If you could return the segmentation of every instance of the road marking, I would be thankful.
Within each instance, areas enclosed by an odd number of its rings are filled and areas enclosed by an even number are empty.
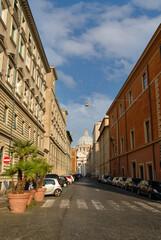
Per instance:
[[[77,207],[80,209],[88,209],[88,208],[84,200],[78,199],[77,202]]]
[[[60,204],[60,208],[69,208],[69,202],[71,202],[67,199],[63,200],[62,200]]]
[[[141,206],[146,209],[151,211],[155,213],[160,213],[160,211],[143,203],[141,202],[134,201],[134,203],[135,203]]]
[[[97,210],[105,210],[104,206],[98,201],[95,200],[91,200],[92,203]]]
[[[126,201],[120,201],[128,207],[136,211],[143,211],[141,209],[134,205]]]
[[[108,202],[107,200],[108,204],[115,208],[117,210],[121,210],[120,207],[120,205],[119,205],[112,200],[108,200]],[[123,209],[122,208],[122,210],[123,210]]]
[[[56,200],[48,200],[50,199],[46,200],[46,201],[42,206],[42,207],[47,208],[52,207],[55,201]]]

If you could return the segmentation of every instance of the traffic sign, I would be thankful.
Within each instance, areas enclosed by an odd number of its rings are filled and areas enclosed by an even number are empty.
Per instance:
[[[4,157],[3,161],[5,164],[9,164],[10,162],[10,157]]]

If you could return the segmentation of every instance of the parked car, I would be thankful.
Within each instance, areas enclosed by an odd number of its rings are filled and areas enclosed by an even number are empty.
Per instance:
[[[73,183],[73,182],[71,178],[67,176],[65,176],[67,179],[70,185],[71,184]]]
[[[142,179],[140,178],[129,178],[131,177],[127,178],[125,185],[125,189],[130,191],[135,192],[137,191],[137,186],[140,182]]]
[[[61,185],[61,181],[60,177],[56,174],[48,174],[44,177],[47,178],[57,179],[60,185]]]
[[[46,195],[56,195],[54,196],[59,197],[61,195],[62,191],[62,189],[57,179],[51,178],[45,178],[43,185],[44,188],[47,188],[45,194]]]
[[[98,183],[102,182],[101,181],[101,176],[99,176],[98,179]]]
[[[101,178],[101,183],[107,183],[108,175],[102,175]]]
[[[137,194],[140,195],[140,194],[143,195],[147,196],[151,199],[153,198],[157,199],[161,199],[161,182],[154,181],[148,180],[142,180],[138,185],[137,190]]]
[[[82,178],[82,174],[78,174],[80,173],[76,174],[78,178]]]
[[[117,185],[117,187],[125,188],[125,184],[127,177],[119,177],[119,178],[116,185]]]
[[[62,187],[66,187],[67,185],[67,179],[66,181],[65,177],[61,176],[59,177],[60,179],[61,185]]]
[[[112,185],[115,186],[117,186],[117,184],[119,177],[114,177],[112,181]]]
[[[113,177],[110,177],[110,175],[107,179],[107,184],[112,185],[112,183]]]
[[[74,179],[74,181],[78,181],[79,179],[78,175],[76,174],[72,174],[72,175]]]
[[[74,180],[74,179],[72,175],[67,175],[66,177],[70,178],[72,181],[73,184]]]

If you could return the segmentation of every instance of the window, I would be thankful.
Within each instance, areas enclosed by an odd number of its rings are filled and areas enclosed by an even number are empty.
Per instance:
[[[150,121],[149,120],[145,122],[145,142],[148,143],[150,142]]]
[[[28,131],[28,135],[30,141],[31,139],[31,127],[29,126]]]
[[[112,114],[112,126],[114,123],[114,116]]]
[[[120,116],[122,116],[122,104],[120,104]]]
[[[136,178],[136,163],[134,161],[132,164],[132,168],[133,178]]]
[[[8,7],[5,0],[1,0],[0,3],[0,16],[5,24],[6,26],[7,21]]]
[[[134,149],[134,131],[131,131],[131,149]]]
[[[15,23],[15,22],[12,23],[11,32],[11,37],[16,44],[17,36],[17,27]]]
[[[16,91],[21,97],[22,83],[22,78],[21,80],[20,75],[18,75],[16,87]]]
[[[31,34],[29,32],[28,39],[29,44],[31,44]]]
[[[14,118],[14,128],[16,131],[17,127],[17,115],[15,113]]]
[[[140,166],[140,178],[143,179],[144,179],[144,171],[143,166]]]
[[[124,140],[125,139],[121,138],[121,153],[125,152],[124,151]]]
[[[143,89],[146,89],[147,87],[147,82],[146,73],[144,73],[143,78]]]
[[[31,93],[30,105],[30,109],[33,113],[34,109],[34,97],[33,93]]]
[[[8,111],[8,107],[6,106],[5,105],[4,109],[3,122],[6,123],[7,121]]]
[[[26,65],[30,71],[30,59],[31,57],[29,52],[28,50],[26,57]]]
[[[148,165],[148,174],[149,180],[153,180],[153,174],[152,165]]]
[[[129,103],[131,106],[132,102],[132,91],[130,91],[129,94]]]
[[[27,106],[28,102],[29,98],[28,100],[29,93],[29,89],[26,83],[25,82],[24,94],[23,99],[24,103],[26,103]]]
[[[21,37],[20,46],[20,50],[19,50],[22,57],[24,58],[24,51],[25,45],[23,39]]]
[[[7,72],[7,82],[11,84],[12,86],[13,82],[14,68],[11,64],[9,61]]]
[[[25,123],[26,122],[22,121],[22,132],[21,130],[22,135],[24,135],[25,129]]]

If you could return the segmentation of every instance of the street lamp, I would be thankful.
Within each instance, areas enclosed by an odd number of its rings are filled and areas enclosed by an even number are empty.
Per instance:
[[[89,107],[88,100],[86,100],[85,107]]]

